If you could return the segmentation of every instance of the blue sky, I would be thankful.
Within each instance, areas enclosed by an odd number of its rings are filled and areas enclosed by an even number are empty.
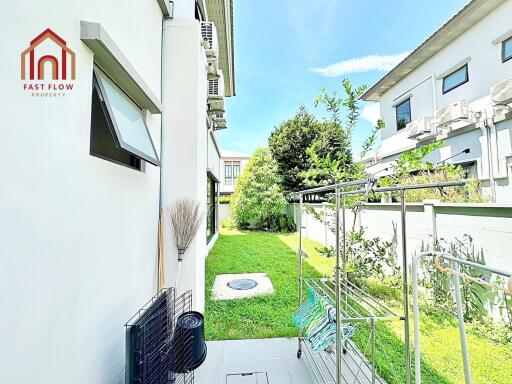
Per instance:
[[[234,9],[235,33],[235,57],[236,97],[227,98],[228,128],[220,134],[221,149],[250,154],[257,146],[266,146],[271,131],[282,121],[292,116],[302,103],[320,118],[324,115],[322,109],[313,107],[313,101],[322,86],[341,93],[341,80],[346,77],[355,85],[372,84],[385,74],[404,53],[411,51],[466,4],[467,0],[432,0],[426,1],[404,0],[360,0],[356,1],[336,0],[235,0]],[[377,108],[367,106],[364,115],[354,133],[354,149],[357,154],[361,143],[370,131],[372,124],[366,119],[376,118]]]

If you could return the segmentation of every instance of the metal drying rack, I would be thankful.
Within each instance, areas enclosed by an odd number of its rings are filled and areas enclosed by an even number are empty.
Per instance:
[[[311,288],[324,297],[329,298],[335,307],[336,315],[336,338],[335,347],[332,352],[314,352],[305,341],[300,328],[299,332],[297,358],[301,358],[304,352],[305,359],[317,382],[328,384],[365,383],[386,383],[377,374],[375,359],[376,323],[380,321],[389,321],[398,320],[404,322],[405,384],[411,384],[411,352],[409,310],[409,288],[406,229],[406,191],[410,190],[452,187],[465,185],[465,181],[460,181],[410,185],[398,185],[387,187],[377,187],[377,179],[368,179],[347,182],[305,190],[296,193],[299,197],[299,286],[298,290],[299,306],[301,305],[304,286]],[[347,233],[345,223],[346,197],[350,195],[362,195],[367,196],[371,193],[384,193],[386,192],[398,192],[400,197],[402,265],[403,313],[398,314],[349,281],[347,269]],[[304,195],[334,192],[335,198],[335,272],[333,278],[304,278],[303,273],[303,258],[307,256],[302,247],[303,229],[302,219],[304,206]],[[343,339],[342,328],[343,323],[360,324],[369,324],[369,341],[370,347],[367,358],[359,349],[351,339]]]

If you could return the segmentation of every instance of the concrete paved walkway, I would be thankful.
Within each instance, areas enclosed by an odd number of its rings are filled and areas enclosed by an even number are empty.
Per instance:
[[[297,359],[297,338],[275,338],[271,339],[225,341],[211,341],[207,343],[208,351],[205,363],[195,371],[195,384],[267,384],[267,378],[269,384],[312,384],[314,381],[304,359]]]

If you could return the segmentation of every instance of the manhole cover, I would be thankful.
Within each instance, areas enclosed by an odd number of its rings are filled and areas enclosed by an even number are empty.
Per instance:
[[[228,282],[227,285],[229,287],[236,290],[249,290],[255,288],[258,284],[255,280],[251,279],[235,279]]]

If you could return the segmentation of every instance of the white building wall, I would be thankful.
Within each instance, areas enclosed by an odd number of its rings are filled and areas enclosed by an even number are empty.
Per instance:
[[[208,168],[213,174],[216,178],[220,180],[220,156],[218,148],[218,142],[217,133],[210,130],[207,132],[208,146]]]
[[[235,188],[235,183],[228,184],[226,183],[225,172],[225,166],[224,166],[226,162],[240,162],[240,175],[243,173],[249,161],[249,157],[221,157],[220,166],[220,193],[233,193]]]
[[[164,59],[166,70],[163,82],[164,94],[163,98],[165,111],[164,124],[165,129],[163,141],[166,150],[162,157],[164,173],[162,178],[163,194],[163,207],[170,207],[178,198],[192,198],[199,202],[203,210],[206,210],[207,146],[208,148],[206,120],[206,56],[200,44],[200,26],[197,20],[173,19],[165,22],[164,45]],[[184,255],[182,265],[178,266],[176,248],[171,228],[165,234],[166,277],[168,285],[177,285],[179,293],[191,289],[194,294],[194,309],[204,311],[204,286],[206,247],[206,221],[204,220],[194,240]]]
[[[512,245],[512,205],[484,204],[464,204],[432,203],[426,205],[417,203],[407,204],[406,225],[407,251],[409,263],[413,253],[418,252],[423,242],[431,242],[431,236],[433,232],[433,224],[432,213],[434,211],[438,238],[443,238],[448,241],[462,240],[465,233],[473,237],[476,250],[483,249],[486,265],[512,271],[512,259],[507,251]],[[363,207],[358,215],[355,228],[365,227],[365,238],[378,237],[382,240],[391,242],[399,263],[402,255],[401,238],[400,204],[395,203],[389,204],[369,204]],[[303,235],[326,245],[335,246],[335,237],[325,224],[307,212],[303,214]],[[298,221],[298,204],[288,206],[289,215]],[[353,216],[351,211],[346,212],[347,229],[352,230]],[[316,211],[321,211],[325,208],[320,204],[312,204]],[[331,208],[330,215],[335,212]]]
[[[397,131],[396,124],[395,105],[411,96],[411,119],[415,120],[427,116],[434,117],[435,110],[460,100],[468,100],[473,110],[481,110],[483,105],[490,104],[490,88],[497,83],[512,76],[512,61],[501,62],[501,44],[493,44],[492,41],[512,29],[509,15],[512,14],[512,2],[505,2],[481,20],[422,65],[409,74],[382,96],[380,101],[381,117],[387,125],[381,132],[381,145],[379,153],[385,163],[394,159],[393,155],[416,146],[418,141],[407,138],[406,130]],[[443,153],[433,155],[442,160],[468,147],[472,150],[470,154],[457,156],[456,162],[466,159],[479,161],[479,176],[482,180],[485,188],[489,191],[488,162],[482,147],[487,142],[483,132],[474,125],[453,131],[446,141],[447,147],[442,149]],[[497,202],[512,202],[512,189],[506,176],[511,177],[512,152],[511,148],[512,136],[509,128],[511,123],[507,121],[499,124],[499,139],[495,140],[495,162],[504,164],[501,175],[495,174]],[[438,76],[464,60],[469,57],[468,68],[469,78],[468,82],[445,94],[442,93],[442,78]],[[479,141],[474,140],[479,136]]]
[[[160,168],[147,164],[143,173],[89,155],[93,54],[80,40],[80,20],[100,22],[153,92],[160,96],[160,47],[162,14],[156,1],[123,0],[103,1],[98,0],[84,1],[56,0],[50,1],[4,0],[0,14],[2,58],[0,65],[2,80],[0,103],[8,112],[2,116],[0,150],[6,162],[0,170],[0,292],[2,311],[0,327],[5,330],[0,358],[1,383],[124,383],[124,324],[141,305],[155,293],[159,179]],[[74,90],[62,98],[37,98],[24,91],[20,77],[20,55],[32,39],[48,27],[61,36],[76,54],[76,77]],[[158,152],[160,147],[160,115],[153,115],[148,118],[148,126]]]

